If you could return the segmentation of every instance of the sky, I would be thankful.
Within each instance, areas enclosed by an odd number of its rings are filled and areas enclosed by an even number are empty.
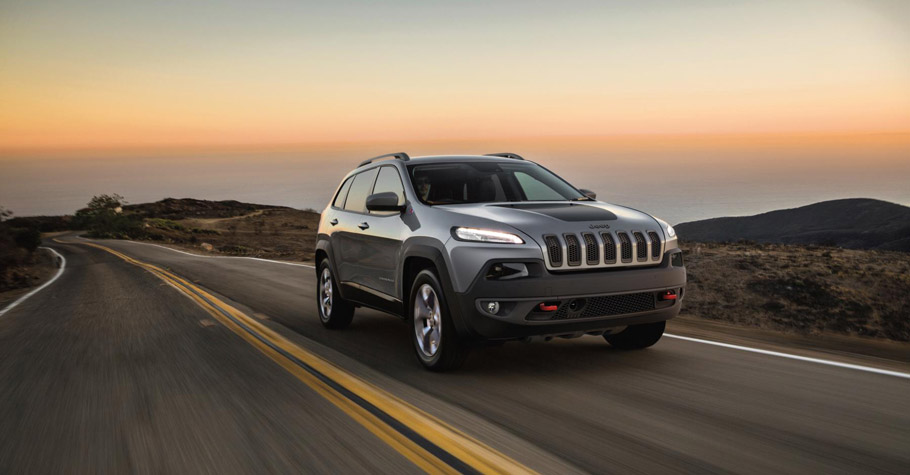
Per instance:
[[[892,133],[910,131],[910,1],[713,1],[475,2],[413,1],[370,2],[238,1],[70,1],[0,0],[0,152],[58,149],[220,146],[396,140],[455,140],[468,138],[664,134]]]
[[[910,2],[904,0],[630,1],[420,1],[182,0],[0,0],[0,204],[22,214],[71,212],[97,193],[118,192],[134,202],[177,196],[226,199],[245,197],[258,202],[320,208],[343,174],[364,157],[402,150],[412,154],[517,151],[563,174],[579,186],[617,193],[641,189],[657,166],[666,171],[657,202],[641,202],[682,219],[758,211],[860,194],[910,205],[910,77]],[[689,194],[689,212],[673,208],[681,191]]]

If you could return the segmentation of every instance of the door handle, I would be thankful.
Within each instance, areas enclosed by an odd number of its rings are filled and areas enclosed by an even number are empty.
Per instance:
[[[358,226],[361,230],[365,230],[369,228],[369,224],[367,222],[363,222],[358,225]]]
[[[332,226],[337,225],[339,221],[338,220],[336,217],[329,222]]]

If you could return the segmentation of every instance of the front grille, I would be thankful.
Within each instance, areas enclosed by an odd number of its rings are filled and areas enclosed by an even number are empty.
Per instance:
[[[651,292],[638,293],[605,296],[575,299],[577,311],[570,310],[569,302],[562,303],[552,319],[557,320],[592,318],[637,313],[656,309],[655,294]]]
[[[638,261],[643,261],[647,259],[648,255],[647,242],[644,236],[641,232],[634,232],[633,235],[636,241],[636,252]]]
[[[562,265],[562,252],[560,244],[556,236],[550,235],[544,237],[551,266],[557,267]]]
[[[599,256],[599,248],[596,237],[590,233],[584,233],[583,238],[585,242],[586,256],[586,261],[588,265],[596,265],[600,263]]]
[[[542,247],[549,270],[579,270],[596,268],[629,267],[643,265],[652,265],[658,263],[662,255],[663,247],[658,234],[653,230],[644,230],[640,231],[606,231],[551,234],[543,235]]]
[[[622,232],[617,234],[621,243],[621,257],[623,262],[630,262],[632,259],[632,247],[631,242],[629,237],[626,233]]]
[[[566,241],[567,249],[567,261],[569,266],[577,266],[581,264],[581,251],[578,239],[575,234],[565,234],[564,237]]]
[[[661,241],[657,233],[653,231],[649,231],[648,233],[649,239],[650,237],[652,247],[651,254],[652,259],[658,259],[661,255]]]
[[[613,237],[610,233],[605,232],[600,234],[604,242],[604,260],[606,264],[611,264],[616,262],[616,245],[615,241]]]

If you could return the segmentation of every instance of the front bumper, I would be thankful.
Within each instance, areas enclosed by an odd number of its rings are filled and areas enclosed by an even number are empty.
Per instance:
[[[617,269],[567,273],[553,273],[546,271],[542,261],[532,263],[534,267],[540,266],[541,271],[528,277],[511,280],[498,280],[485,278],[488,266],[505,260],[492,260],[477,277],[466,292],[455,294],[461,317],[458,328],[463,337],[474,340],[505,340],[536,336],[576,335],[582,333],[603,331],[611,328],[669,320],[679,314],[686,284],[686,267],[672,265],[672,255],[681,251],[675,249],[665,253],[660,265],[644,268]],[[677,297],[673,300],[661,300],[659,295],[671,290]],[[499,310],[495,315],[488,310],[489,302],[498,302]],[[548,312],[541,309],[542,303],[559,308]],[[653,295],[652,306],[647,303],[648,295]]]

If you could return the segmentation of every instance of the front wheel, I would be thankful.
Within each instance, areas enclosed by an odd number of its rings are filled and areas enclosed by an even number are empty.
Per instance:
[[[342,298],[338,292],[336,279],[335,281],[328,259],[324,259],[319,267],[316,297],[317,311],[320,317],[321,322],[326,328],[335,329],[342,329],[348,326],[352,322],[354,311],[354,305]]]
[[[470,350],[459,340],[440,282],[432,270],[422,270],[415,279],[410,294],[410,315],[413,326],[413,335],[412,339],[418,359],[428,369],[434,371],[444,371],[456,369],[462,365]]]
[[[613,335],[604,335],[604,338],[614,347],[624,350],[631,350],[647,348],[658,342],[664,333],[666,322],[663,321],[659,322],[629,326],[623,331]]]

